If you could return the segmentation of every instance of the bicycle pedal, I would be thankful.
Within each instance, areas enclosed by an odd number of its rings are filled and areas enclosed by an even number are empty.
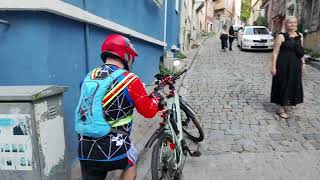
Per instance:
[[[191,151],[190,154],[191,157],[200,157],[201,156],[201,152],[197,150],[193,151]]]

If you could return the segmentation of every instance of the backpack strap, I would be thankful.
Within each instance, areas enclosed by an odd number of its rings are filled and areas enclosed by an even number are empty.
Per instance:
[[[134,105],[133,101],[129,94],[129,93],[127,86],[124,90],[125,97],[126,97],[129,102],[131,106],[135,106]],[[125,76],[124,74],[122,75],[117,79],[121,81],[122,80],[126,77]]]
[[[129,73],[125,78],[121,80],[118,84],[105,95],[102,102],[103,106],[104,107],[110,103],[117,95],[133,81],[138,77],[132,73]]]
[[[112,121],[108,121],[108,123],[109,123],[111,127],[115,127],[120,126],[126,124],[127,124],[133,120],[133,118],[131,114],[130,116],[129,116],[125,118],[120,119]]]
[[[105,95],[102,101],[102,103],[103,107],[107,106],[117,95],[121,92],[133,81],[138,77],[132,73],[130,73],[122,79],[118,84]],[[133,120],[133,118],[131,114],[130,116],[112,121],[108,121],[109,125],[111,126],[111,130],[110,131],[117,134],[121,134],[128,135],[128,133],[127,132],[115,129],[115,127],[127,124]]]

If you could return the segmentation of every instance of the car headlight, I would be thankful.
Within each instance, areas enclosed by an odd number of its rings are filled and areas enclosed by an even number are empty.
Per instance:
[[[244,38],[244,42],[251,42],[252,40]]]
[[[269,39],[268,42],[274,42],[274,39]]]

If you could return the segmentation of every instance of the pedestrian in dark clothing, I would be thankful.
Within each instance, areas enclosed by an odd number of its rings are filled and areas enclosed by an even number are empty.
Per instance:
[[[229,32],[229,50],[232,51],[232,44],[234,40],[235,36],[235,32],[232,25],[231,27],[230,25]]]
[[[303,102],[302,72],[304,71],[305,66],[305,62],[303,48],[303,36],[297,32],[297,17],[291,16],[286,20],[285,27],[286,25],[285,31],[279,34],[276,39],[272,59],[272,65],[271,74],[273,75],[271,95],[271,102],[278,104],[280,106],[277,113],[280,117],[286,119],[289,117],[287,113],[288,113],[286,106],[294,106],[298,104]]]
[[[225,51],[226,51],[226,48],[228,48],[228,44],[227,40],[228,42],[228,36],[227,27],[225,24],[222,29],[221,35],[220,35],[222,50]]]

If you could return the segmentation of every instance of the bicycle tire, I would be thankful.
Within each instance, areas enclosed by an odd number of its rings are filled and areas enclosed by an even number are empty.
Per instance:
[[[162,157],[159,156],[161,152],[161,155],[163,155],[165,159],[167,154],[165,153],[171,153],[171,158],[175,156],[174,155],[175,151],[170,150],[172,149],[167,149],[170,151],[168,152],[162,152],[161,151],[162,145],[164,143],[173,143],[173,139],[171,135],[167,133],[163,133],[159,138],[156,144],[154,145],[152,153],[151,164],[151,168],[152,180],[158,180],[173,179],[177,179],[177,180],[181,178],[180,173],[177,177],[177,171],[170,168],[170,164],[174,160],[176,164],[176,159],[172,159],[167,162],[163,161]],[[161,170],[161,173],[166,173],[167,178],[165,177],[159,177],[159,170]],[[167,146],[169,145],[168,144],[164,144],[165,147],[166,145],[166,148],[171,148]],[[175,178],[178,177],[179,177],[179,178]]]
[[[190,139],[195,142],[200,142],[204,140],[204,133],[202,128],[200,124],[197,119],[197,116],[194,110],[184,101],[180,98],[180,107],[181,111],[183,111],[186,115],[187,120],[186,118],[187,123],[189,123],[191,121],[196,128],[198,132],[199,136],[196,136],[189,132],[188,133],[187,127],[183,126],[182,127],[183,131],[187,136]]]

